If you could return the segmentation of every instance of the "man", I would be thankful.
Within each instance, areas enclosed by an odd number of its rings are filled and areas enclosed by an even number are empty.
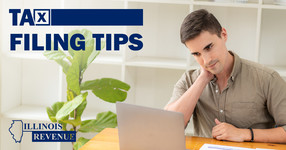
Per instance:
[[[188,122],[193,114],[194,130],[196,136],[212,137],[218,140],[224,140],[240,142],[246,141],[265,142],[286,143],[286,82],[280,77],[278,73],[259,64],[242,59],[233,52],[227,50],[226,46],[227,36],[226,31],[212,14],[202,9],[193,12],[187,16],[182,24],[180,33],[181,35],[181,41],[190,51],[201,67],[197,70],[191,70],[184,73],[180,80],[176,83],[172,97],[170,101],[165,108],[167,110],[181,112],[184,114],[185,126]]]

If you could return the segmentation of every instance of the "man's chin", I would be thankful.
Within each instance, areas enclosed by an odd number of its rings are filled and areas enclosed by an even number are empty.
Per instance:
[[[217,70],[208,70],[209,72],[215,75],[219,73]]]

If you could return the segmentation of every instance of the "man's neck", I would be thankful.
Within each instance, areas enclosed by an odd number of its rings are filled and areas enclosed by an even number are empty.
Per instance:
[[[220,72],[222,73],[216,74],[216,76],[219,82],[227,82],[227,81],[229,78],[231,74],[234,64],[234,56],[232,55],[228,52],[228,54],[226,60],[225,65],[223,69],[224,70]]]

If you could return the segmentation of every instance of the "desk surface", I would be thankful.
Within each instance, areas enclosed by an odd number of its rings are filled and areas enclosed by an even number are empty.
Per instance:
[[[271,149],[282,150],[286,150],[286,145],[282,144],[262,143],[243,142],[241,143],[223,141],[219,141],[211,138],[193,137],[187,136],[186,139],[186,148],[188,149],[195,150],[199,150],[202,145],[206,143],[211,144],[223,145],[232,146],[242,147],[251,148],[258,148]],[[119,145],[118,130],[113,128],[107,128],[98,134],[82,147],[80,150],[119,150]]]

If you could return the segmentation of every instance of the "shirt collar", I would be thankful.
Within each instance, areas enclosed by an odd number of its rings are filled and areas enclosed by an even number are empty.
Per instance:
[[[235,78],[238,74],[241,68],[241,58],[235,53],[231,51],[229,51],[230,54],[234,56],[234,63],[232,71],[230,76],[230,80],[233,81],[235,80]]]

